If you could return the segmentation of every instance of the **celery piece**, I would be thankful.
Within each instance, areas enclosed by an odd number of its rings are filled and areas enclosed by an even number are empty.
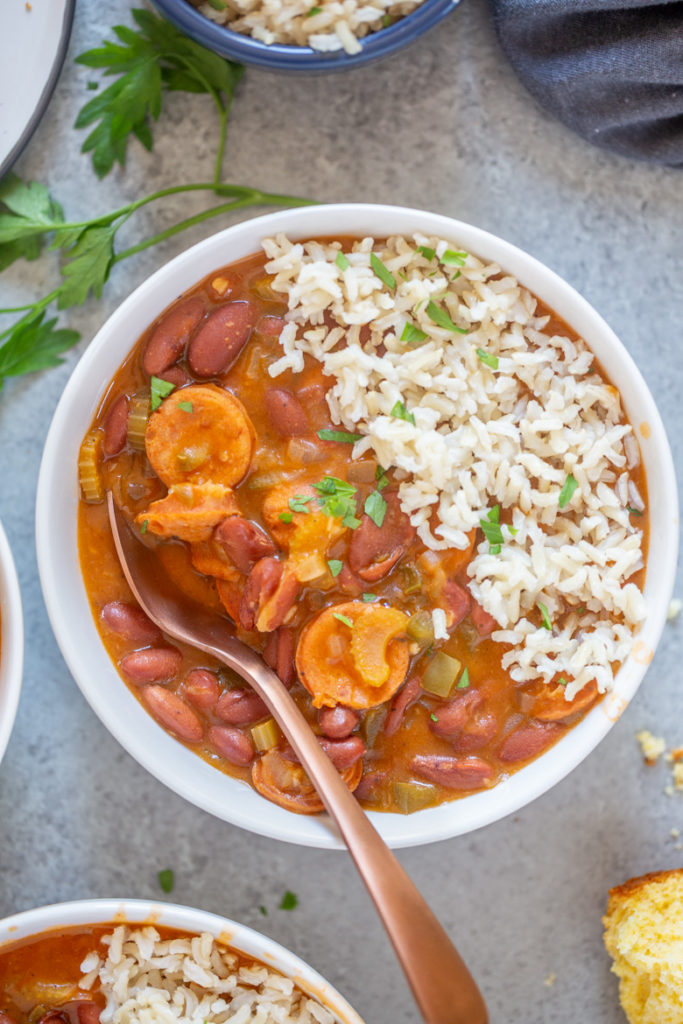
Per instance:
[[[79,480],[84,499],[88,503],[101,503],[104,499],[104,488],[99,469],[99,459],[101,439],[101,432],[93,429],[87,436],[80,449],[78,462]]]
[[[369,709],[363,717],[360,731],[368,749],[372,748],[378,735],[382,729],[386,715],[386,708],[380,707]]]
[[[439,697],[446,698],[451,695],[462,668],[461,662],[442,651],[438,651],[429,663],[423,676],[421,682],[422,689]]]
[[[411,616],[406,628],[406,632],[409,638],[415,641],[423,647],[427,647],[434,641],[434,633],[432,617],[429,612],[422,610]]]
[[[422,588],[422,577],[420,571],[413,565],[408,563],[400,566],[400,571],[403,578],[403,582],[402,587],[404,594],[408,595],[419,592]]]
[[[400,813],[408,814],[436,803],[438,796],[436,787],[420,783],[412,782],[396,781],[393,790],[394,800]]]
[[[136,451],[141,452],[145,451],[145,435],[150,413],[150,396],[148,391],[136,393],[131,399],[128,418],[127,435],[129,445]]]
[[[265,721],[255,726],[251,730],[251,735],[256,749],[260,751],[265,751],[277,745],[280,739],[280,731],[278,726],[274,719],[270,718]]]

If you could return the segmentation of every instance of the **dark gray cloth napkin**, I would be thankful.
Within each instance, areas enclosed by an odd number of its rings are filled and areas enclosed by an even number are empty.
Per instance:
[[[503,48],[524,84],[543,107],[590,142],[625,155],[683,168],[683,2],[672,0],[657,3],[648,0],[491,0],[496,28]]]

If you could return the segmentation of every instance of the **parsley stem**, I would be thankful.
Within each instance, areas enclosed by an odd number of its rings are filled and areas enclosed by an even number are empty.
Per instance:
[[[6,329],[0,333],[0,340],[4,338],[15,331],[18,327],[27,322],[37,313],[41,312],[57,298],[59,294],[59,287],[50,293],[34,303],[19,307],[15,310],[11,309],[0,310],[0,313],[9,313],[27,310],[26,315],[15,321]]]

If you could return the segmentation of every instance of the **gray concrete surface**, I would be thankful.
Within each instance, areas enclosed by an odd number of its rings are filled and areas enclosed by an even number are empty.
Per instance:
[[[232,114],[224,178],[327,200],[369,200],[419,206],[468,220],[525,247],[576,286],[606,318],[635,357],[660,407],[679,468],[683,457],[680,403],[683,392],[681,239],[683,235],[683,177],[680,172],[634,163],[592,148],[546,116],[519,85],[497,45],[485,0],[467,0],[436,32],[384,63],[342,76],[285,78],[248,70]],[[205,226],[116,267],[102,298],[64,316],[85,338],[61,368],[7,384],[0,398],[0,512],[16,557],[23,592],[27,639],[24,685],[16,727],[0,771],[0,914],[76,897],[119,895],[164,898],[156,883],[159,869],[172,866],[177,882],[171,899],[228,915],[266,932],[311,962],[346,994],[370,1024],[414,1022],[418,1017],[378,922],[347,855],[280,845],[227,826],[188,805],[146,774],[114,741],[89,709],[64,665],[48,624],[37,576],[33,539],[35,487],[43,442],[56,402],[82,348],[124,296],[163,262],[213,229]],[[571,776],[520,814],[464,838],[400,853],[400,858],[456,940],[484,989],[496,1024],[620,1024],[616,985],[601,945],[601,920],[608,888],[632,875],[683,863],[670,829],[683,827],[683,794],[665,797],[666,767],[644,769],[634,737],[637,728],[663,730],[672,743],[683,744],[681,677],[683,620],[669,626],[635,702],[602,744]],[[98,183],[72,126],[92,73],[73,64],[74,55],[99,42],[112,24],[127,20],[127,0],[79,0],[67,63],[47,114],[16,170],[48,184],[73,219],[113,207],[169,183],[209,178],[216,125],[208,98],[172,96],[156,128],[153,153],[132,145],[127,166]],[[57,276],[53,259],[8,270],[0,280],[1,306],[40,295]],[[179,199],[147,211],[130,230],[136,239],[201,206],[199,201]],[[290,913],[276,909],[284,889],[297,891],[300,906]]]

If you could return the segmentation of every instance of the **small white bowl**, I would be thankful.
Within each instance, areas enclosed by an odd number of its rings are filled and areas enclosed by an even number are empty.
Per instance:
[[[22,676],[24,640],[22,608],[20,589],[10,547],[2,525],[0,523],[0,762],[9,741],[19,700]]]
[[[147,326],[181,293],[219,267],[258,250],[263,237],[284,231],[294,238],[425,233],[442,237],[511,273],[583,336],[621,393],[628,417],[637,431],[647,475],[651,530],[645,591],[648,613],[633,650],[617,674],[614,691],[548,752],[494,788],[407,816],[374,812],[369,815],[386,841],[393,847],[413,846],[463,834],[495,821],[529,803],[567,775],[595,747],[628,705],[643,677],[661,635],[673,586],[678,540],[678,518],[673,463],[659,413],[634,361],[602,318],[572,287],[527,253],[480,229],[439,215],[404,208],[365,204],[341,204],[294,209],[257,218],[218,233],[175,258],[141,285],[102,327],[75,369],[58,406],[45,444],[37,495],[37,554],[44,595],[56,639],[80,688],[101,720],[136,760],[177,793],[220,818],[266,836],[317,847],[343,848],[326,816],[299,816],[272,804],[244,784],[227,777],[171,738],[145,711],[120,678],[102,644],[94,622],[80,571],[77,542],[78,449],[114,373]]]
[[[239,923],[202,910],[161,902],[109,898],[76,901],[50,905],[25,911],[0,921],[0,952],[4,943],[11,943],[55,929],[108,923],[137,925],[150,924],[165,926],[195,933],[208,932],[245,956],[257,960],[291,978],[307,994],[315,998],[336,1015],[339,1024],[364,1024],[362,1019],[332,986],[306,963],[274,941]]]

